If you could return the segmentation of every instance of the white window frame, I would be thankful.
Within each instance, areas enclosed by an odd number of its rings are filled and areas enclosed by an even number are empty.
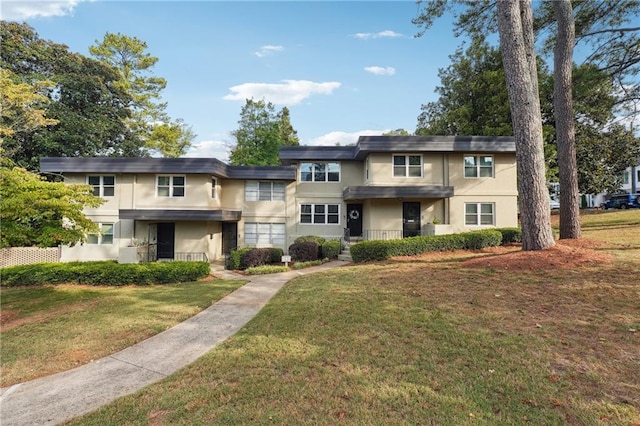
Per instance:
[[[423,178],[424,174],[424,167],[423,156],[420,154],[392,154],[392,176],[395,178]],[[420,160],[419,168],[420,172],[420,176],[411,176],[410,170],[417,168],[417,165],[410,165],[410,157],[418,157]],[[404,158],[404,165],[395,165],[395,158]],[[396,168],[401,167],[405,168],[402,175],[396,175]]]
[[[472,179],[487,178],[495,178],[495,157],[492,155],[470,154],[465,154],[463,158],[463,174],[464,178]],[[491,159],[490,174],[489,176],[483,176],[482,170],[486,170],[490,167],[482,164],[482,157]],[[467,165],[467,158],[473,158],[473,165]],[[467,175],[467,170],[474,170],[473,175]]]
[[[496,220],[496,210],[494,202],[479,202],[475,203],[464,203],[464,220],[465,226],[495,226]],[[483,212],[483,206],[491,206],[491,213]],[[468,219],[471,215],[475,215],[475,219],[474,223],[469,223]],[[483,223],[483,218],[491,217],[491,223]],[[475,206],[475,212],[469,212],[467,208],[471,206]]]
[[[108,222],[101,222],[97,224],[100,229],[99,233],[91,233],[87,234],[86,244],[91,245],[112,245],[113,243],[114,232],[115,224]],[[110,232],[105,232],[105,228],[109,229],[110,226]]]
[[[217,178],[213,177],[211,177],[211,195],[212,199],[217,199]]]
[[[185,175],[175,175],[170,174],[166,175],[156,175],[156,196],[164,198],[182,198],[186,197],[186,188],[187,184]],[[160,185],[160,178],[169,178],[169,185]],[[183,178],[183,185],[176,185],[174,181],[176,178]],[[168,188],[168,195],[160,195],[160,188]],[[182,195],[175,195],[177,189],[182,188]]]
[[[340,225],[341,215],[340,217],[341,206],[340,204],[326,203],[320,203],[316,204],[308,203],[303,203],[299,205],[299,211],[298,220],[300,224],[305,225]],[[302,217],[305,216],[309,216],[311,222],[303,222]],[[337,217],[337,222],[329,222],[329,217]],[[329,207],[337,207],[336,212],[329,212]],[[316,219],[322,216],[324,221],[320,222],[321,221],[316,222]],[[310,206],[309,212],[306,212],[304,206]]]
[[[246,245],[275,245],[284,246],[286,238],[286,224],[284,223],[245,222],[244,228],[245,242]]]
[[[95,196],[107,198],[114,197],[115,195],[116,179],[116,175],[87,175],[87,184],[93,187],[93,192]],[[105,185],[105,178],[113,178],[113,184]],[[96,184],[90,182],[92,178],[98,178],[99,182]],[[108,192],[105,189],[112,189],[113,193],[109,195],[104,193]]]
[[[303,183],[337,183],[341,182],[341,162],[315,161],[317,162],[301,162],[299,170],[299,181]],[[337,180],[329,180],[330,174],[335,174],[336,170],[330,171],[331,166],[337,168]],[[310,173],[311,180],[303,180],[303,173],[305,174]],[[318,179],[320,175],[324,175],[324,180]],[[320,170],[320,166],[324,166],[324,171]],[[306,169],[310,168],[310,170]]]
[[[264,201],[277,201],[282,202],[286,201],[286,183],[278,181],[245,181],[245,201],[251,202]]]

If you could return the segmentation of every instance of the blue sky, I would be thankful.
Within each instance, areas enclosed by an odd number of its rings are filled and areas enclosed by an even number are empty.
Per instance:
[[[26,1],[3,1],[1,6],[2,20],[27,21],[42,38],[65,44],[73,51],[88,55],[88,47],[101,40],[107,32],[136,36],[148,44],[148,53],[159,58],[152,74],[166,78],[168,85],[162,96],[172,118],[182,118],[198,134],[188,156],[212,157],[227,160],[229,146],[235,142],[229,133],[237,128],[241,110],[246,98],[263,99],[273,102],[278,111],[286,105],[290,110],[292,123],[303,145],[329,145],[354,143],[361,134],[372,135],[400,127],[414,132],[421,104],[437,99],[434,89],[439,84],[438,69],[450,65],[449,57],[463,41],[453,36],[451,21],[443,18],[421,38],[415,38],[418,28],[410,22],[418,10],[414,1],[367,2],[359,1],[329,2],[233,1],[92,1],[71,0],[42,2]]]

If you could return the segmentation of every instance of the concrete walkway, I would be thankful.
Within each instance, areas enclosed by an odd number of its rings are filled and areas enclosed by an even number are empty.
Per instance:
[[[144,387],[160,380],[191,363],[234,334],[259,312],[287,281],[298,276],[312,273],[343,265],[347,262],[336,261],[298,271],[275,274],[248,277],[226,272],[216,272],[215,275],[223,278],[250,279],[249,282],[202,312],[170,329],[133,346],[91,363],[71,370],[1,389],[0,397],[0,425],[5,426],[28,425],[53,425],[93,411],[119,397],[133,393]]]

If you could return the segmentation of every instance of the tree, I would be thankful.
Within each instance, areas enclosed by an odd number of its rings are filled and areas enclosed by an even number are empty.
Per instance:
[[[422,135],[511,135],[512,131],[507,91],[504,85],[505,78],[500,50],[492,47],[481,37],[474,37],[471,44],[465,51],[458,49],[455,54],[450,56],[451,66],[438,70],[441,83],[435,90],[439,97],[437,101],[422,105],[415,134]]]
[[[38,170],[40,156],[77,156],[120,155],[139,156],[143,154],[138,143],[127,134],[123,121],[129,115],[125,105],[128,101],[127,96],[113,85],[118,76],[111,67],[81,55],[69,52],[66,46],[43,40],[28,25],[1,21],[0,34],[3,47],[0,51],[0,64],[3,69],[12,73],[12,83],[33,86],[43,102],[29,105],[29,109],[42,110],[45,117],[58,123],[45,126],[29,127],[16,127],[10,136],[5,136],[3,144],[6,155],[19,165],[32,170]]]
[[[573,106],[573,86],[572,82],[573,60],[573,49],[575,41],[575,27],[570,0],[555,0],[554,5],[555,14],[558,29],[554,55],[554,107],[556,122],[556,133],[558,153],[560,192],[560,238],[568,238],[575,239],[581,237],[579,207],[578,172],[576,158],[574,115]]]
[[[404,129],[401,128],[393,130],[383,133],[383,136],[410,136],[411,134],[410,132]]]
[[[150,137],[150,148],[162,153],[167,157],[179,157],[185,153],[195,136],[190,126],[188,126],[181,120],[179,119],[173,122],[157,124],[153,126]]]
[[[147,43],[135,37],[131,37],[121,34],[106,33],[102,41],[89,48],[90,53],[98,60],[115,68],[119,75],[116,86],[129,95],[129,101],[126,105],[132,115],[125,121],[128,129],[138,138],[144,142],[146,148],[158,151],[166,157],[183,155],[191,145],[194,136],[193,132],[187,129],[182,121],[172,122],[165,113],[166,103],[160,102],[162,90],[166,88],[166,79],[149,74],[159,59],[146,52]],[[156,131],[160,122],[162,127],[160,132]],[[171,132],[164,131],[171,128]],[[167,137],[173,135],[171,139]],[[162,139],[153,139],[157,137]]]
[[[11,71],[4,69],[0,69],[0,96],[2,107],[0,111],[0,138],[9,137],[21,132],[30,132],[43,127],[58,124],[57,120],[46,117],[46,111],[44,108],[49,102],[50,99],[40,93],[41,89],[35,86],[25,83],[19,82],[17,76]],[[51,87],[53,83],[46,81],[35,82],[39,87],[44,88]]]
[[[530,1],[524,0],[517,2],[498,2],[498,24],[501,48],[516,144],[516,157],[518,169],[518,188],[522,229],[522,238],[523,250],[537,250],[546,248],[554,244],[554,239],[551,231],[548,204],[548,194],[545,181],[542,123],[537,76],[537,68],[533,32],[533,14]]]
[[[62,182],[48,182],[39,176],[4,160],[0,169],[0,216],[2,223],[2,233],[0,237],[0,247],[16,247],[31,246],[48,247],[64,244],[73,245],[80,241],[85,241],[87,233],[98,232],[98,226],[87,218],[81,210],[85,207],[97,207],[105,201],[93,195],[93,187],[86,185],[69,185]]]
[[[282,146],[299,146],[299,139],[297,135],[297,131],[292,127],[290,120],[290,112],[287,107],[283,107],[283,108],[278,114],[279,138],[282,142]]]
[[[289,112],[286,107],[276,114],[274,104],[262,100],[256,101],[248,98],[241,111],[239,123],[239,128],[231,133],[237,143],[231,147],[230,164],[235,165],[280,165],[278,149],[282,146],[291,145],[298,145],[297,134],[290,123]]]

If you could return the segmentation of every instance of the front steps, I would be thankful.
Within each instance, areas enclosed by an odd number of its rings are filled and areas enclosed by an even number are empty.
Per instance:
[[[353,260],[350,253],[350,245],[362,241],[362,237],[356,237],[358,238],[351,237],[350,241],[345,241],[345,246],[344,248],[338,256],[338,259],[342,261],[352,262]]]

